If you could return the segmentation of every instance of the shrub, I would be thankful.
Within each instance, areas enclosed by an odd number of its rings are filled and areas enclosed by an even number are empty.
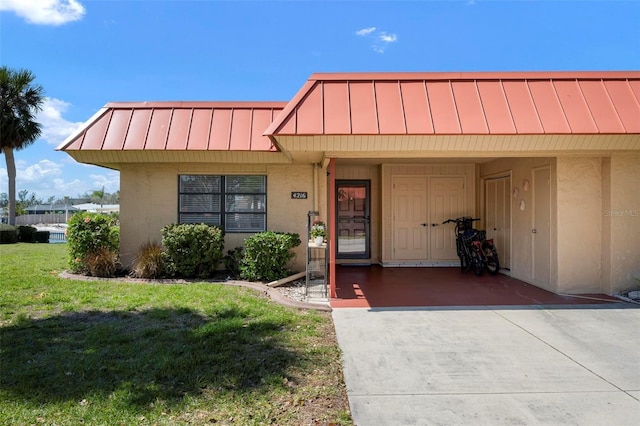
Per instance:
[[[132,266],[131,275],[136,278],[160,278],[164,273],[164,258],[163,249],[161,245],[154,241],[155,242],[148,242],[139,247]]]
[[[90,275],[98,277],[111,277],[115,275],[119,265],[117,251],[106,247],[100,247],[98,249],[88,253],[84,256],[83,261]]]
[[[228,250],[227,255],[223,257],[223,262],[227,271],[235,278],[240,278],[240,267],[244,253],[242,245],[232,250]]]
[[[288,276],[290,272],[286,264],[296,255],[290,250],[300,245],[301,241],[298,233],[278,233],[271,231],[258,233],[250,237],[245,240],[245,251],[240,266],[241,278],[252,281],[273,281]]]
[[[37,228],[30,226],[27,225],[17,226],[18,236],[18,241],[21,242],[29,243],[34,242],[35,233],[37,232]]]
[[[89,272],[89,266],[86,262],[89,254],[95,254],[101,249],[107,249],[117,254],[119,246],[119,229],[115,224],[112,218],[106,215],[85,212],[85,213],[75,213],[69,221],[67,231],[67,245],[70,257],[70,268],[73,273],[85,273]]]
[[[32,242],[39,243],[48,243],[50,238],[50,231],[36,231],[33,235],[33,237]]]
[[[0,244],[12,244],[18,242],[18,233],[17,229],[13,226],[6,224],[0,224]]]
[[[165,249],[165,264],[168,275],[179,276],[187,278],[208,278],[213,276],[222,258],[224,243],[224,233],[220,228],[204,224],[169,224],[162,229],[162,245]]]

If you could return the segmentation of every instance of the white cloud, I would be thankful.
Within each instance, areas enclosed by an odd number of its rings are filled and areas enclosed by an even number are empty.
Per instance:
[[[62,115],[68,109],[71,104],[55,98],[46,98],[42,110],[38,114],[36,119],[42,126],[42,130],[41,139],[45,140],[49,144],[57,146],[80,127],[84,123],[80,122],[72,122],[63,118]]]
[[[382,32],[379,37],[379,39],[383,42],[387,43],[391,43],[397,41],[397,36],[394,34],[387,34],[386,32]]]
[[[0,11],[12,11],[30,23],[44,25],[60,25],[79,20],[83,17],[86,11],[84,6],[77,0],[1,0],[0,5]]]
[[[358,36],[369,38],[371,38],[373,41],[371,46],[374,51],[378,53],[384,53],[386,49],[391,43],[395,43],[398,39],[396,34],[388,33],[384,31],[380,31],[375,27],[370,27],[362,29],[355,32]]]
[[[368,27],[370,28],[366,28],[356,31],[356,34],[360,36],[365,36],[370,34],[376,30],[376,27]]]

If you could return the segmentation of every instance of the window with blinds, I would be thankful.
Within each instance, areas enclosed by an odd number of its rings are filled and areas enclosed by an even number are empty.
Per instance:
[[[209,175],[180,175],[179,180],[179,223],[204,223],[217,226],[229,233],[247,233],[266,231],[266,176],[250,175],[231,175],[227,176]]]

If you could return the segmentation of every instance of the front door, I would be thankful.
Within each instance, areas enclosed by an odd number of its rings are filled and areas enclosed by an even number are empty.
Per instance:
[[[427,234],[427,177],[405,177],[395,176],[393,180],[392,206],[393,222],[393,258],[397,260],[414,260],[421,261],[427,259],[428,255]]]
[[[370,181],[336,181],[337,231],[337,248],[336,257],[343,259],[366,259],[370,258]]]
[[[442,222],[448,219],[463,216],[465,211],[464,181],[464,177],[430,177],[429,209],[430,213],[429,218],[429,237],[431,253],[430,259],[435,261],[442,260],[451,260],[457,258],[455,239],[452,234],[450,226],[442,226]]]

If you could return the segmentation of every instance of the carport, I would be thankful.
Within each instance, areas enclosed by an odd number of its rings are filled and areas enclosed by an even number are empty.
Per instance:
[[[436,268],[432,267],[415,268],[339,265],[336,269],[336,297],[331,299],[331,307],[336,308],[432,307],[443,307],[526,306],[549,305],[600,304],[621,301],[613,297],[602,294],[560,295],[502,274],[496,276],[484,275],[479,277],[471,272],[462,272],[459,268],[449,267]]]

